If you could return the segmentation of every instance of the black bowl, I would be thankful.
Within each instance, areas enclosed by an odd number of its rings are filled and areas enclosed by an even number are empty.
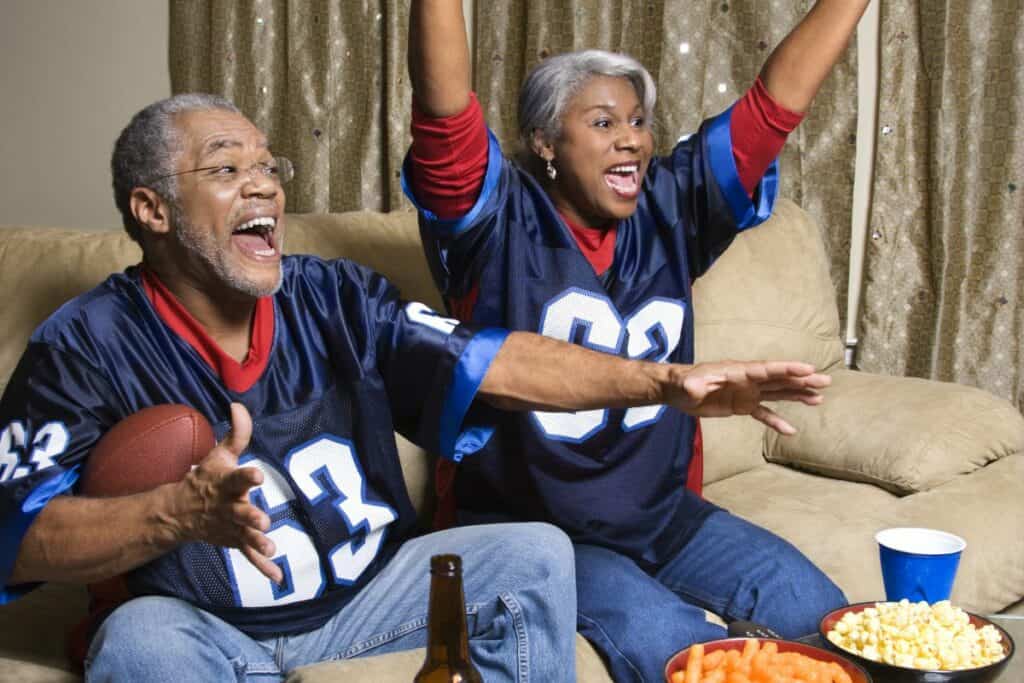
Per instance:
[[[819,630],[822,639],[828,647],[859,664],[874,675],[881,683],[987,683],[994,680],[1004,669],[1014,654],[1015,646],[1012,637],[1000,626],[983,617],[968,612],[970,621],[977,629],[989,625],[993,626],[1001,636],[1005,656],[997,662],[984,666],[971,669],[951,670],[925,670],[896,666],[868,659],[836,645],[827,639],[827,634],[845,614],[858,612],[879,603],[873,602],[862,602],[834,610],[825,615],[820,621]]]
[[[853,683],[873,683],[872,676],[845,656],[798,641],[794,641],[764,638],[756,638],[761,644],[772,642],[776,643],[779,653],[794,652],[825,662],[835,662],[849,675]],[[705,654],[720,650],[735,650],[742,651],[748,638],[736,637],[703,642]],[[671,676],[678,671],[685,671],[686,664],[689,656],[689,647],[676,653],[667,663],[665,667],[665,682],[671,683]]]

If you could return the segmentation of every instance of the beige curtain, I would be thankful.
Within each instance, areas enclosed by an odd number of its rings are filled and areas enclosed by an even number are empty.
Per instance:
[[[549,54],[592,47],[627,52],[640,60],[653,75],[659,90],[656,122],[660,151],[665,153],[680,135],[695,131],[701,121],[728,108],[752,84],[769,52],[813,5],[813,0],[789,0],[780,3],[761,0],[724,0],[700,2],[689,0],[617,0],[599,3],[588,0],[509,0],[498,3],[479,4],[475,19],[475,85],[490,123],[508,153],[516,143],[516,94],[527,70]],[[819,94],[806,120],[790,139],[780,159],[781,194],[794,199],[818,218],[831,255],[833,280],[844,303],[849,256],[851,203],[856,142],[856,54],[852,46]]]
[[[288,189],[289,211],[320,212],[360,209],[391,210],[403,202],[398,175],[409,142],[408,121],[411,95],[405,74],[408,3],[403,0],[365,0],[358,2],[323,0],[171,0],[170,5],[170,67],[173,92],[204,91],[223,95],[234,101],[270,138],[275,150],[296,162],[298,174]]]
[[[1021,123],[1024,106],[1024,3],[1019,0],[906,0],[881,3],[879,129],[862,309],[859,319],[862,369],[890,374],[919,376],[976,385],[1024,406],[1024,311],[1021,290],[1024,280],[1024,147]]]

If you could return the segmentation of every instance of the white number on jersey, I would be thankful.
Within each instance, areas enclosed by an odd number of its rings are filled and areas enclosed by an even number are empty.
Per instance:
[[[350,444],[334,437],[324,436],[291,451],[285,458],[285,468],[295,481],[305,499],[314,505],[328,496],[334,496],[331,503],[353,535],[363,531],[362,538],[354,537],[332,549],[328,557],[336,584],[352,584],[369,565],[381,547],[387,526],[397,518],[396,511],[385,505],[365,501],[365,481]],[[276,553],[271,559],[281,567],[285,577],[284,584],[277,586],[255,568],[238,549],[225,549],[229,570],[235,583],[236,601],[242,607],[256,607],[287,604],[313,598],[321,594],[327,583],[314,542],[294,520],[284,520],[275,524],[266,535],[276,544]],[[272,515],[295,498],[295,493],[284,477],[274,468],[255,458],[240,458],[240,466],[257,466],[264,474],[264,482],[250,491],[250,501]]]
[[[62,422],[47,422],[34,435],[31,443],[32,447],[26,464],[19,465],[21,453],[26,452],[28,434],[23,423],[14,420],[0,434],[0,482],[19,478],[39,470],[56,464],[56,458],[66,451],[69,441],[69,432]]]
[[[405,308],[405,312],[409,319],[414,322],[429,327],[445,334],[451,334],[454,329],[459,325],[458,321],[453,319],[444,317],[424,304],[419,302],[409,302]]]
[[[541,315],[540,334],[565,341],[572,341],[577,331],[582,334],[582,346],[618,355],[624,343],[629,358],[665,362],[680,343],[686,307],[682,301],[657,297],[646,302],[623,322],[608,297],[576,288],[571,288],[549,301]],[[588,410],[572,412],[551,412],[535,411],[531,413],[548,438],[582,444],[606,427],[608,410]],[[662,405],[634,407],[626,411],[622,425],[623,430],[634,430],[656,422],[666,407]]]

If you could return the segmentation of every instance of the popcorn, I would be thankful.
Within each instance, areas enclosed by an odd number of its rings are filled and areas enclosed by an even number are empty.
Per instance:
[[[839,647],[868,659],[902,667],[929,670],[952,670],[976,668],[1000,661],[1005,655],[1000,634],[992,625],[986,625],[979,629],[972,625],[968,614],[948,601],[940,601],[931,606],[926,602],[911,603],[905,599],[899,602],[878,603],[859,612],[847,612],[826,635],[829,641]]]

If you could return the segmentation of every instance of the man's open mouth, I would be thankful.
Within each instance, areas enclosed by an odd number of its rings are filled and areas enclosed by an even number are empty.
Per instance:
[[[276,218],[265,216],[251,219],[234,228],[232,232],[232,241],[244,251],[259,258],[275,257],[278,253],[275,237]]]
[[[613,166],[605,171],[604,178],[607,185],[619,196],[626,199],[634,199],[639,193],[640,187],[639,162],[631,162]]]

